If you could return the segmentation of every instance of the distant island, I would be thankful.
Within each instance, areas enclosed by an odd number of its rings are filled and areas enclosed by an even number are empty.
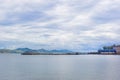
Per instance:
[[[0,49],[0,53],[4,53],[2,54],[8,53],[15,54],[28,55],[76,55],[85,54],[87,53],[77,52],[76,52],[69,50],[64,49],[58,50],[57,49],[53,50],[40,49],[36,49],[35,51],[35,49],[25,48],[19,48],[15,49],[12,49],[14,50],[8,49]]]
[[[74,52],[69,50],[64,49],[58,50],[57,49],[53,50],[39,49],[34,50],[36,49],[25,48],[18,48],[16,49],[0,49],[0,53],[19,53],[17,54],[22,53],[44,53],[42,54],[48,53],[46,54],[51,53],[59,53],[57,54],[64,53],[69,53]]]

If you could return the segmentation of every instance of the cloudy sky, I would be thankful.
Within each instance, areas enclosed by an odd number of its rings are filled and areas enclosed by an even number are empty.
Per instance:
[[[120,42],[120,0],[0,0],[0,48],[11,48],[26,47],[36,49],[40,48],[51,49],[67,49],[75,51],[93,51],[98,49],[105,45],[119,44]]]

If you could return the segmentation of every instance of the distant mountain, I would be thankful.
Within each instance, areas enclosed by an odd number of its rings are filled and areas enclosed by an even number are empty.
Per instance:
[[[65,50],[66,49],[60,50],[52,50],[40,49],[36,50],[27,48],[17,48],[16,50],[22,51],[25,52],[71,52],[73,51]]]
[[[38,49],[37,52],[49,52],[49,50],[43,49]]]
[[[21,53],[22,51],[15,50],[5,49],[0,49],[0,53]]]
[[[60,50],[51,50],[41,49],[33,50],[35,49],[25,48],[18,48],[13,50],[7,49],[0,49],[0,53],[19,53],[30,52],[43,53],[68,53],[73,51],[65,50],[66,49]]]
[[[51,50],[51,52],[72,52],[72,51],[64,49],[62,50]]]
[[[28,51],[32,51],[32,49],[26,48],[18,48],[15,50],[23,51],[24,52]]]

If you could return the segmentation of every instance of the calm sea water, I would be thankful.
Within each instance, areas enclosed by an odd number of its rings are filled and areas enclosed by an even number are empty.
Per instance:
[[[0,80],[120,80],[120,56],[110,55],[15,55],[5,54],[1,54],[0,57]]]

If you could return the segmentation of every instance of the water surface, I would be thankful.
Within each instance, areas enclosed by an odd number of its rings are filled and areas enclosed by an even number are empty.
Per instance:
[[[0,80],[120,80],[120,56],[114,55],[24,55],[4,54],[0,54]]]

